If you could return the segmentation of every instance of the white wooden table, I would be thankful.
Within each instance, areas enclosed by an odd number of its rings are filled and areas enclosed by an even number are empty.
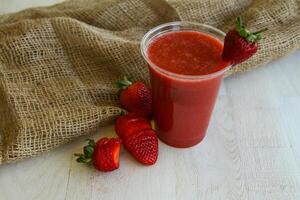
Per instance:
[[[134,161],[126,151],[122,151],[120,169],[110,173],[102,173],[77,163],[72,153],[80,151],[83,144],[83,138],[33,159],[7,165],[0,166],[0,200],[52,200],[56,199],[79,200],[104,200],[119,199],[142,200],[146,199],[161,200],[228,200],[300,200],[300,52],[298,51],[284,58],[247,73],[232,76],[224,81],[206,138],[200,145],[189,149],[176,149],[160,143],[160,151],[158,163],[151,167],[144,167]],[[62,0],[0,0],[0,13],[16,11],[27,7],[52,4]],[[95,137],[114,134],[113,127],[109,126],[101,129]]]

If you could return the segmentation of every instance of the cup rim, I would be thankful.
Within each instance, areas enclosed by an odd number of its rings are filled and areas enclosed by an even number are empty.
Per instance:
[[[202,27],[213,31],[219,34],[223,37],[225,37],[225,33],[222,31],[216,28],[206,24],[199,23],[187,21],[173,21],[175,22],[170,22],[162,24],[151,29],[144,35],[140,43],[140,50],[144,59],[146,60],[150,67],[157,71],[158,71],[165,75],[179,79],[193,80],[202,79],[207,79],[215,77],[224,73],[233,65],[231,64],[227,64],[229,65],[215,72],[203,75],[186,75],[174,73],[159,67],[150,60],[147,54],[147,47],[146,42],[151,35],[152,34],[157,31],[163,28],[168,26],[172,26],[191,25]],[[192,31],[194,30],[189,30]]]

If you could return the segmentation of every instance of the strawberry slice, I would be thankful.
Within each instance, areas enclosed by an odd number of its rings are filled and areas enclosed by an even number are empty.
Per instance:
[[[145,165],[151,165],[155,163],[157,159],[158,155],[158,139],[156,133],[151,129],[151,125],[149,121],[142,117],[138,116],[134,113],[129,113],[129,114],[121,116],[117,119],[115,126],[115,130],[118,135],[122,140],[125,147],[136,159],[136,160]]]
[[[235,29],[230,30],[226,35],[224,41],[224,47],[222,56],[223,60],[230,62],[234,65],[241,63],[248,59],[256,53],[258,49],[258,41],[262,38],[261,33],[267,30],[267,28],[261,30],[253,33],[246,29],[242,22],[242,19],[238,16]]]
[[[134,134],[129,137],[124,139],[123,143],[126,149],[134,156],[136,160],[145,165],[152,165],[157,161],[158,155],[158,139],[156,133],[152,130],[145,130]]]
[[[75,154],[75,156],[80,156],[77,158],[77,162],[89,164],[93,164],[94,167],[98,170],[106,172],[111,171],[112,171],[119,168],[119,159],[121,140],[118,138],[110,138],[104,137],[106,138],[102,138],[95,143],[94,140],[89,139],[88,141],[88,145],[84,146],[84,154]]]
[[[118,136],[120,137],[120,136],[124,131],[123,132],[123,127],[124,127],[126,123],[132,120],[135,120],[140,117],[138,116],[134,113],[127,113],[129,114],[119,116],[116,121],[115,126],[115,130]]]
[[[151,125],[148,121],[147,119],[140,117],[137,116],[133,113],[128,113],[130,114],[120,116],[117,120],[115,126],[115,130],[118,136],[123,139],[123,138],[127,138],[131,135],[140,131],[145,130],[151,129]]]

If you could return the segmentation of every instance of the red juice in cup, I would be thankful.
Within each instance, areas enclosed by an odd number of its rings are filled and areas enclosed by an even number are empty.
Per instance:
[[[224,74],[230,67],[229,63],[222,60],[223,40],[225,35],[222,31],[206,25],[188,22],[173,22],[161,25],[149,31],[144,37],[141,44],[142,53],[149,65],[153,98],[153,109],[154,119],[158,135],[161,140],[170,145],[176,147],[189,147],[198,143],[204,138],[222,79]]]

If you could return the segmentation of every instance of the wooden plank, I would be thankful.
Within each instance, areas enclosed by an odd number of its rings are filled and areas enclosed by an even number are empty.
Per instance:
[[[281,116],[281,120],[283,124],[284,132],[287,133],[288,139],[296,160],[298,164],[298,167],[300,167],[300,127],[299,129],[300,123],[300,116],[299,118],[300,110],[300,97],[282,97],[284,98],[280,98],[279,104],[279,108]]]
[[[69,172],[71,151],[73,144],[69,144],[55,150],[51,152],[42,154],[41,156],[28,160],[17,162],[18,163],[4,165],[0,167],[0,191],[1,195],[0,199],[7,200],[22,199],[26,200],[55,199],[61,200],[65,198],[67,184],[68,180]]]
[[[298,56],[291,55],[285,62],[275,62],[252,72],[238,76],[233,76],[226,81],[226,91],[232,103],[234,123],[234,129],[237,133],[236,135],[239,142],[239,147],[241,154],[241,160],[242,176],[249,199],[300,199],[300,171],[295,158],[300,156],[295,153],[294,145],[300,147],[292,141],[295,137],[295,129],[299,130],[299,124],[297,114],[300,115],[296,107],[300,107],[298,88],[293,86],[290,81],[296,82],[296,79],[289,79],[289,74],[295,74],[299,73],[298,69],[294,70],[300,60]],[[298,100],[288,100],[289,96],[295,96]],[[295,110],[291,116],[292,107]],[[294,130],[289,132],[288,127]],[[294,123],[291,123],[291,119],[294,119]],[[292,136],[290,132],[294,132]]]

